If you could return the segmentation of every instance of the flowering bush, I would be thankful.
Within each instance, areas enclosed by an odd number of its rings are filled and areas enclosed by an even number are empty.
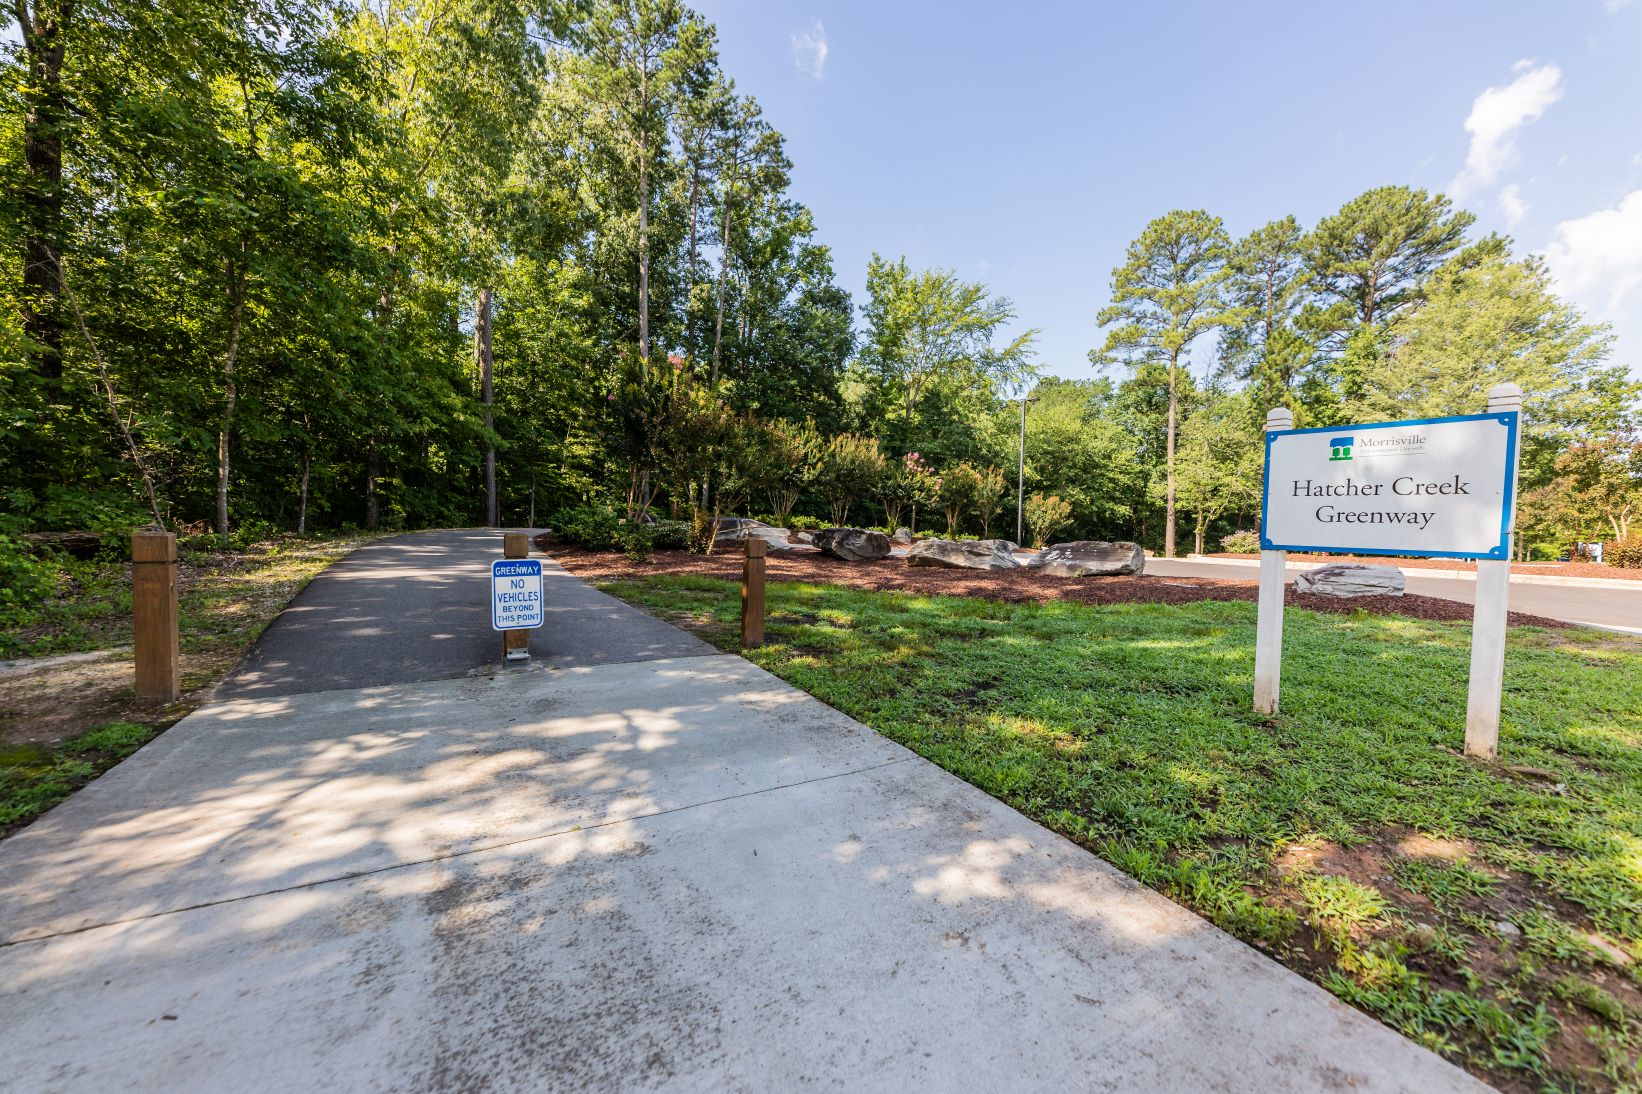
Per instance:
[[[1024,517],[1032,538],[1032,546],[1039,548],[1046,546],[1049,540],[1070,522],[1072,507],[1070,503],[1056,495],[1033,494],[1025,502]]]

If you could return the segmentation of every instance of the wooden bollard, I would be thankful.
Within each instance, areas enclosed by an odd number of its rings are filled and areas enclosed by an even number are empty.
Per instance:
[[[530,544],[528,534],[520,532],[504,532],[504,558],[513,559],[522,559],[528,557]],[[508,660],[512,650],[526,650],[524,657],[528,657],[530,634],[528,629],[503,630],[503,659],[504,665]]]
[[[765,615],[765,580],[767,543],[764,539],[749,534],[745,541],[745,552],[742,588],[741,643],[743,649],[761,646],[764,641]]]
[[[138,698],[146,702],[173,703],[180,697],[177,554],[175,535],[164,531],[144,529],[134,532],[131,540],[135,687]]]

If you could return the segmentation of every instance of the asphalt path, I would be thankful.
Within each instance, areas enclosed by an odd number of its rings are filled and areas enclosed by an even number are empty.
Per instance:
[[[1613,582],[1600,587],[1551,585],[1516,580],[1514,575],[1510,597],[1511,610],[1628,633],[1642,634],[1642,582]],[[1145,572],[1161,576],[1214,578],[1224,580],[1258,580],[1258,562],[1251,560],[1206,562],[1178,559],[1147,558]],[[1422,575],[1415,569],[1404,569],[1407,592],[1473,604],[1476,584],[1470,574],[1454,578]],[[1290,580],[1298,572],[1314,567],[1317,563],[1289,563],[1287,570]]]
[[[217,701],[258,698],[456,678],[486,669],[500,660],[501,638],[489,625],[489,562],[501,556],[501,530],[465,530],[406,534],[367,544],[321,573],[292,602],[260,638],[236,671],[216,690]],[[565,668],[713,654],[714,648],[570,577],[551,560],[543,559],[546,625],[531,632],[531,658],[550,667]]]

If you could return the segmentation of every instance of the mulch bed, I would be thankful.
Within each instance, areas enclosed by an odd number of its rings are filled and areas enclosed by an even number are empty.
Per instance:
[[[1538,563],[1512,562],[1512,574],[1623,580],[1642,580],[1642,569],[1618,567],[1601,563],[1579,562],[1544,562]],[[1419,557],[1327,555],[1292,553],[1287,555],[1288,561],[1328,563],[1347,562],[1375,565],[1393,565],[1408,569],[1433,569],[1475,572],[1475,562],[1470,560]],[[1217,553],[1200,557],[1211,559],[1259,560],[1258,553]]]
[[[830,584],[879,591],[901,591],[924,595],[967,596],[1014,603],[1071,600],[1098,605],[1132,603],[1186,604],[1201,601],[1256,601],[1258,582],[1202,578],[1126,577],[1054,578],[1030,570],[982,571],[912,567],[896,557],[876,562],[844,562],[813,553],[771,552],[766,561],[769,580]],[[739,580],[743,560],[734,549],[703,557],[679,551],[657,551],[648,563],[635,563],[616,553],[557,546],[550,555],[572,574],[592,582],[666,574],[687,574]],[[1437,621],[1471,621],[1473,608],[1469,604],[1413,594],[1343,599],[1295,592],[1291,582],[1285,594],[1285,604],[1314,611],[1350,614],[1360,610]],[[1509,617],[1512,625],[1565,628],[1564,622],[1513,611]]]

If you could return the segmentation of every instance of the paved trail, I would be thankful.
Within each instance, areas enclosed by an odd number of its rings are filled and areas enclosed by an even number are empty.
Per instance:
[[[964,783],[782,682],[548,568],[551,612],[529,669],[487,670],[499,644],[488,628],[483,575],[494,533],[407,536],[369,547],[314,582],[211,704],[0,848],[0,1091],[505,1090],[1475,1090],[1469,1077]]]

